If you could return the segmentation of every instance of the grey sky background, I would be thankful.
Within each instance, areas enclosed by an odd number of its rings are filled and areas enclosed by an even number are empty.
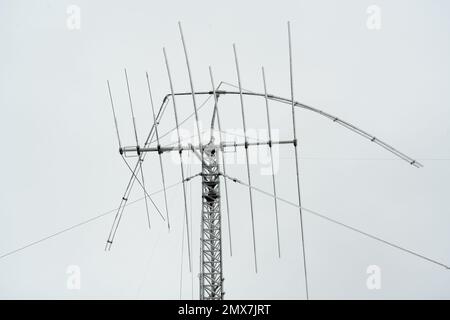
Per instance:
[[[167,47],[176,92],[190,90],[177,23],[182,20],[196,90],[210,90],[208,66],[213,66],[215,80],[237,83],[232,46],[236,42],[244,88],[262,92],[261,65],[265,65],[269,92],[289,98],[289,77],[286,20],[292,23],[296,100],[322,109],[364,129],[426,165],[418,170],[382,149],[326,119],[304,110],[297,110],[302,196],[304,206],[450,265],[449,165],[450,5],[447,1],[226,1],[0,1],[0,6],[0,107],[0,133],[3,156],[0,161],[0,255],[116,207],[130,175],[118,153],[106,82],[109,78],[117,108],[122,139],[125,145],[134,145],[123,67],[128,69],[140,139],[144,138],[152,123],[144,72],[149,70],[156,106],[169,90],[161,47]],[[113,249],[107,253],[103,249],[113,218],[112,214],[0,260],[0,298],[98,298],[179,299],[181,275],[183,299],[198,298],[200,190],[199,179],[190,183],[189,196],[193,229],[193,273],[189,274],[185,251],[181,273],[182,193],[180,185],[168,191],[172,228],[170,234],[152,209],[152,230],[148,231],[143,200],[127,207]],[[450,271],[374,241],[305,213],[304,224],[311,299],[413,299],[450,298]],[[226,299],[305,299],[297,209],[280,203],[281,259],[277,259],[273,199],[255,193],[255,216],[259,274],[254,274],[247,188],[230,184],[233,257],[229,256],[226,223],[223,232]],[[280,196],[296,202],[293,147],[280,147],[277,189]],[[289,106],[271,103],[272,125],[282,139],[292,137]],[[224,97],[220,104],[224,129],[241,129],[239,99]],[[248,127],[257,130],[265,127],[264,100],[245,99]],[[148,155],[144,168],[149,192],[162,188],[156,155]],[[368,290],[366,270],[371,264],[381,267],[381,290]],[[81,272],[81,290],[67,290],[67,269],[69,265],[79,265]],[[81,30],[67,29],[67,6],[76,4],[81,10]],[[270,192],[271,177],[261,174],[264,164],[252,165],[253,184]],[[369,5],[381,7],[381,30],[369,30],[366,25]],[[166,156],[167,184],[179,182],[179,168]],[[181,119],[193,112],[191,99],[177,99]],[[246,181],[244,164],[230,165],[229,174]],[[173,114],[169,108],[161,124],[162,133],[173,127]],[[210,104],[201,113],[203,128],[209,126]],[[135,186],[131,199],[142,197],[142,191]],[[197,164],[186,168],[193,174],[201,170]],[[153,198],[162,209],[162,193]],[[192,120],[184,128],[195,133]],[[172,144],[174,136],[167,136],[164,142]]]

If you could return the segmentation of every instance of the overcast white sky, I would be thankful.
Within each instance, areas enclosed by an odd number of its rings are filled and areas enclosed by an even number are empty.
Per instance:
[[[190,90],[177,23],[181,20],[189,49],[196,90],[210,90],[208,66],[212,64],[216,81],[237,83],[232,46],[236,42],[244,87],[262,92],[261,65],[266,68],[269,92],[289,98],[289,79],[286,20],[292,23],[296,100],[323,109],[362,128],[422,162],[425,167],[417,170],[384,150],[320,116],[299,109],[297,116],[303,206],[450,265],[449,145],[450,93],[450,4],[446,0],[386,1],[196,1],[0,1],[0,107],[0,136],[3,153],[0,162],[0,255],[117,207],[130,174],[118,153],[106,82],[109,78],[117,107],[122,139],[125,145],[134,145],[123,67],[128,69],[140,139],[144,138],[152,123],[144,72],[149,70],[157,106],[169,89],[161,47],[168,51],[176,91]],[[195,179],[188,190],[193,222],[193,274],[188,273],[185,251],[181,270],[182,194],[180,185],[167,192],[173,229],[169,234],[164,224],[151,209],[153,228],[148,231],[143,200],[127,208],[112,250],[106,253],[103,249],[113,218],[111,214],[16,253],[0,259],[0,298],[100,298],[179,299],[181,275],[183,299],[198,298],[200,183]],[[450,271],[305,213],[304,222],[311,299],[450,298]],[[281,259],[277,259],[273,201],[262,194],[254,194],[259,273],[254,275],[248,194],[243,186],[230,185],[233,256],[229,257],[228,226],[224,224],[224,270],[226,299],[305,299],[297,209],[280,204]],[[296,202],[294,159],[291,146],[280,147],[277,184],[279,196]],[[238,98],[223,98],[220,105],[224,128],[230,130],[242,128]],[[272,124],[282,139],[292,137],[288,106],[271,103]],[[246,98],[247,126],[255,131],[265,128],[264,101]],[[144,166],[149,192],[162,188],[156,155],[149,155]],[[260,173],[267,163],[251,165],[255,186],[271,191],[271,177]],[[367,268],[373,264],[381,269],[381,290],[367,289]],[[380,30],[367,28],[368,9],[372,4],[381,10]],[[81,273],[81,289],[67,289],[69,266],[77,266]],[[168,185],[180,181],[179,168],[165,155]],[[68,28],[69,6],[80,8],[80,29]],[[181,119],[192,112],[192,101],[188,98],[178,100]],[[246,181],[245,165],[230,165],[229,173]],[[160,126],[163,133],[173,125],[173,116],[169,111]],[[201,113],[203,128],[209,126],[210,104]],[[142,191],[135,187],[131,199],[142,197]],[[153,198],[160,207],[164,207],[161,193]],[[189,121],[184,128],[194,134],[194,123]],[[193,174],[200,170],[195,164],[186,169]],[[167,136],[165,143],[172,143],[174,136]]]

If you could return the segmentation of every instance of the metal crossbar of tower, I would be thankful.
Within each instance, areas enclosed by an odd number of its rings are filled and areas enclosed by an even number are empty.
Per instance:
[[[256,191],[273,197],[276,220],[278,254],[280,257],[280,248],[278,224],[278,211],[277,200],[285,202],[298,208],[300,221],[301,237],[300,241],[303,264],[306,298],[309,298],[306,256],[303,230],[302,209],[326,220],[433,263],[448,268],[446,265],[358,229],[305,208],[301,205],[297,147],[298,142],[295,127],[295,109],[304,109],[318,114],[334,122],[380,146],[415,167],[422,167],[420,163],[363,130],[341,119],[316,108],[294,101],[293,86],[290,24],[288,24],[290,82],[291,86],[291,98],[284,98],[267,93],[265,73],[262,68],[264,94],[242,89],[236,48],[233,44],[238,86],[234,86],[238,91],[220,89],[224,82],[215,87],[211,66],[209,70],[213,90],[195,92],[182,29],[179,23],[179,28],[187,63],[191,92],[174,92],[167,54],[164,48],[164,56],[171,92],[164,97],[158,113],[155,113],[149,78],[146,74],[148,88],[154,122],[144,143],[141,147],[138,140],[128,77],[125,72],[135,136],[136,146],[122,146],[109,80],[108,87],[119,146],[119,151],[132,174],[118,208],[106,244],[106,249],[110,249],[112,245],[133,185],[137,181],[144,191],[145,200],[149,199],[162,219],[166,221],[170,229],[163,161],[163,153],[178,152],[180,157],[181,171],[189,262],[189,268],[191,272],[190,230],[188,221],[185,183],[198,175],[202,179],[201,188],[202,192],[201,207],[199,294],[201,300],[220,300],[224,298],[223,278],[223,252],[221,194],[220,176],[224,178],[226,208],[231,255],[231,235],[229,199],[227,189],[227,179],[248,187],[252,222],[253,247],[255,271],[257,272],[257,257],[252,192]],[[269,193],[252,185],[248,157],[248,149],[255,147],[269,147],[273,158],[271,147],[276,144],[294,146],[298,197],[297,204],[277,196],[275,174],[272,169],[273,192]],[[270,123],[269,101],[288,105],[292,108],[293,139],[274,141],[271,136],[265,141],[247,141],[244,100],[246,96],[264,98],[268,129],[271,130]],[[245,139],[243,143],[222,140],[222,133],[218,100],[222,95],[239,96]],[[204,144],[201,139],[200,131],[197,132],[199,139],[198,144],[182,145],[179,128],[186,120],[195,115],[198,130],[198,112],[212,96],[215,100],[211,124],[211,137],[208,143]],[[159,158],[166,214],[164,218],[145,188],[142,164],[147,153],[157,153]],[[224,153],[228,148],[243,148],[246,154],[247,183],[227,175]],[[176,130],[178,140],[175,146],[161,146],[161,133],[158,133],[158,126],[169,103],[172,103],[176,125],[172,131]],[[182,152],[193,152],[201,162],[201,172],[191,177],[185,177]],[[191,116],[180,122],[178,116],[176,99],[183,96],[192,96],[194,111]],[[129,155],[138,156],[134,169],[125,158]],[[221,140],[216,143],[213,134],[216,122]],[[197,107],[196,96],[204,96],[208,97],[203,104]]]

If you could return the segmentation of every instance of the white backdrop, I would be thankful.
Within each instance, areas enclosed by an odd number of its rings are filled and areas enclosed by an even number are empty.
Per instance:
[[[181,20],[189,50],[196,90],[210,90],[208,66],[212,64],[216,80],[237,83],[232,46],[237,45],[244,88],[262,91],[261,66],[266,68],[269,91],[289,98],[289,80],[286,21],[291,20],[293,36],[295,95],[297,100],[323,109],[367,130],[425,164],[425,168],[415,169],[382,149],[326,119],[302,110],[297,112],[302,193],[304,206],[450,265],[449,166],[450,40],[449,3],[443,0],[423,1],[210,1],[0,1],[0,107],[0,132],[2,152],[0,163],[0,255],[117,207],[130,174],[118,153],[106,82],[109,78],[118,111],[122,140],[128,145],[134,145],[123,67],[128,70],[141,140],[152,125],[144,72],[149,70],[157,106],[169,90],[161,47],[168,50],[176,91],[190,90],[177,24]],[[181,270],[182,196],[180,185],[168,191],[172,228],[170,234],[152,209],[153,229],[148,231],[143,200],[127,208],[111,252],[102,251],[114,214],[110,214],[87,224],[0,259],[0,298],[116,298],[173,299],[198,297],[198,263],[200,196],[199,180],[190,183],[189,196],[193,228],[193,274],[188,273],[186,249]],[[450,271],[374,241],[305,213],[305,236],[311,299],[450,298]],[[299,299],[305,298],[297,210],[280,203],[281,260],[277,258],[273,200],[255,193],[255,216],[259,274],[254,274],[248,196],[245,187],[230,184],[233,256],[229,256],[228,226],[224,224],[224,268],[226,299],[250,298]],[[293,150],[290,146],[279,148],[278,195],[296,202]],[[220,104],[224,129],[241,129],[239,99],[224,97]],[[291,137],[290,107],[271,103],[272,125],[282,139]],[[266,126],[263,100],[245,99],[248,127],[258,130]],[[157,158],[149,155],[144,165],[149,192],[161,188]],[[381,272],[381,289],[371,291],[367,286],[367,267],[377,265]],[[271,191],[271,176],[261,174],[261,165],[251,165],[255,186]],[[180,181],[179,168],[165,155],[168,185]],[[190,97],[178,100],[181,118],[193,112]],[[229,173],[246,181],[244,164],[230,166]],[[173,114],[168,111],[161,124],[161,132],[173,126]],[[76,271],[80,276],[80,289],[67,287]],[[201,114],[203,128],[208,128],[211,107]],[[131,199],[142,197],[142,191],[135,187]],[[163,209],[163,198],[161,193],[153,199]],[[195,134],[193,121],[183,127]],[[196,174],[200,167],[193,165],[186,169]],[[164,141],[173,142],[173,135]]]

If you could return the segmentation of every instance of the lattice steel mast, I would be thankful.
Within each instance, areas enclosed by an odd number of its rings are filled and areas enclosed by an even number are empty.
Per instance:
[[[204,147],[202,169],[202,198],[201,235],[200,254],[201,258],[200,275],[200,300],[221,300],[224,294],[223,289],[222,250],[221,204],[220,189],[220,174],[217,156],[219,152],[218,147],[212,142]]]

